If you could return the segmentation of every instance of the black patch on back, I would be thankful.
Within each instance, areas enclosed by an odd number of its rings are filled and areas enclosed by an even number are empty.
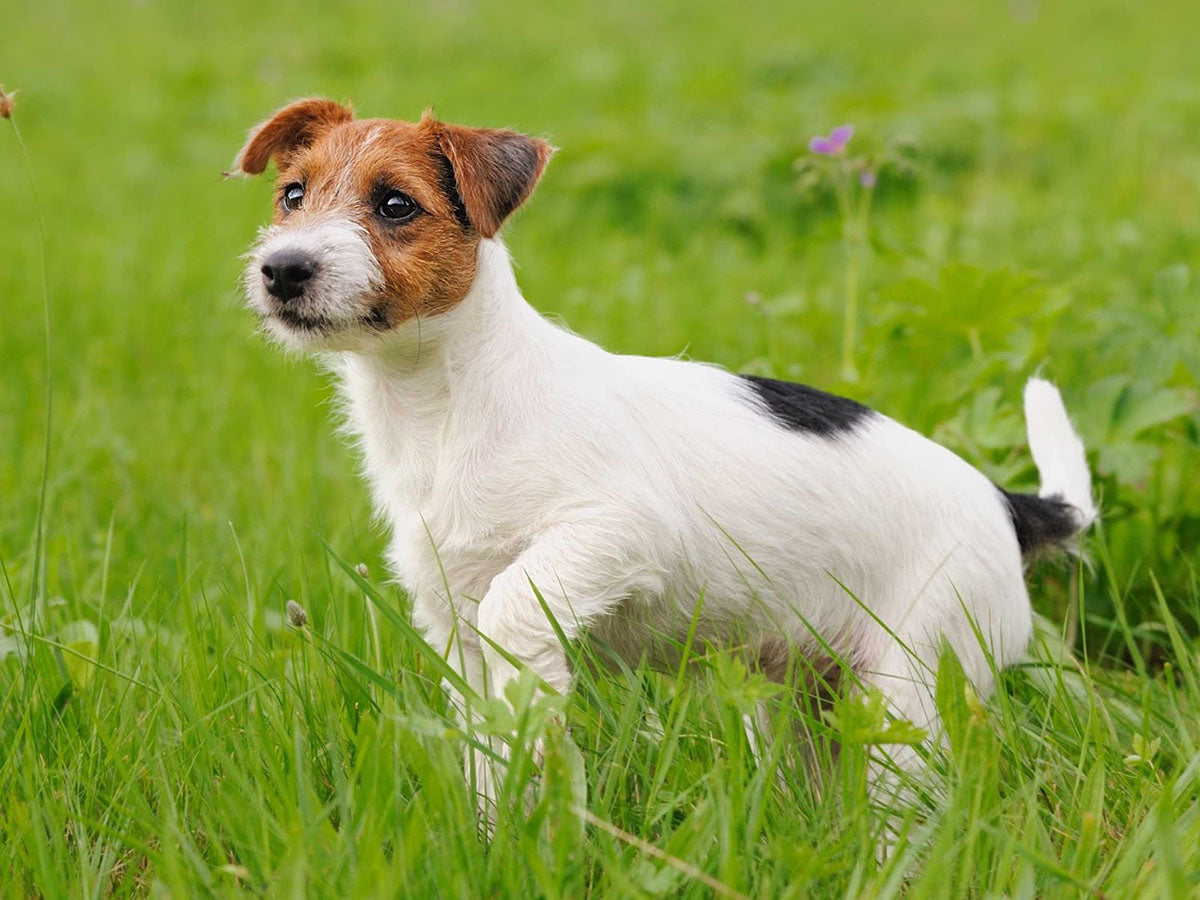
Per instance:
[[[749,375],[739,375],[749,384],[777,422],[790,429],[830,437],[853,430],[861,421],[875,414],[870,408],[854,400],[827,393],[806,385]]]
[[[1008,507],[1022,554],[1028,555],[1042,549],[1053,548],[1061,545],[1079,531],[1074,507],[1064,501],[1057,495],[1046,497],[1023,493],[1011,493],[1000,488]]]

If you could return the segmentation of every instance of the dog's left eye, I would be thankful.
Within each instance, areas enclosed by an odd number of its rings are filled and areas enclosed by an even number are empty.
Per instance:
[[[391,221],[403,221],[412,217],[418,210],[417,204],[407,195],[399,191],[389,190],[383,197],[377,207],[377,211],[380,216]]]
[[[286,186],[283,191],[281,197],[281,201],[283,206],[286,211],[293,211],[300,208],[304,196],[305,190],[303,185],[299,183],[293,183]]]

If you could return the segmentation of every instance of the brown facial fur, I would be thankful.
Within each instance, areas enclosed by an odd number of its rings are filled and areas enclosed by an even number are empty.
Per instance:
[[[553,150],[547,143],[513,132],[446,125],[427,115],[417,123],[380,119],[352,120],[350,110],[328,101],[306,100],[287,106],[255,131],[235,163],[245,173],[261,172],[271,157],[279,168],[274,223],[288,229],[330,218],[348,219],[363,227],[383,275],[384,287],[372,307],[371,325],[382,331],[416,316],[435,315],[450,309],[465,297],[475,277],[477,247],[481,238],[494,236],[505,218],[530,196]],[[408,195],[421,209],[411,220],[396,224],[375,212],[382,192],[395,189]],[[289,212],[278,201],[286,185],[301,183],[305,190],[301,207]]]

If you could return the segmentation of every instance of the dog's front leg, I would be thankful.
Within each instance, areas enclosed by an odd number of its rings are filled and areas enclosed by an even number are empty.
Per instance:
[[[529,668],[549,689],[563,694],[570,688],[572,675],[559,632],[568,642],[577,638],[585,627],[612,613],[619,603],[634,592],[653,590],[658,586],[645,574],[657,570],[648,561],[643,548],[634,548],[626,535],[637,533],[635,529],[574,524],[559,526],[542,534],[504,570],[493,579],[478,608],[478,638],[486,668],[488,694],[511,702],[505,689],[518,677],[520,668]],[[479,799],[495,802],[503,767],[494,765],[485,775],[488,793]],[[544,748],[539,737],[531,749],[536,763],[540,762]],[[508,747],[491,745],[506,757]],[[533,797],[525,795],[527,807]]]
[[[478,624],[491,695],[504,698],[507,685],[519,674],[513,661],[532,670],[551,690],[567,692],[572,677],[558,632],[570,641],[578,637],[583,628],[610,613],[617,604],[635,589],[636,574],[646,571],[646,564],[636,558],[636,552],[612,529],[575,524],[555,527],[538,538],[493,580],[478,609]]]

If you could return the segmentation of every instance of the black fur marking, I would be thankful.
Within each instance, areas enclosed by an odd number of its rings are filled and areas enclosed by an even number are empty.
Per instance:
[[[386,331],[390,326],[388,318],[386,306],[381,304],[371,308],[370,312],[366,315],[361,317],[362,323],[377,331]]]
[[[532,182],[538,170],[538,152],[531,141],[522,137],[515,140],[504,140],[494,146],[492,164],[500,177],[496,179],[498,191],[496,198],[500,221],[506,219],[524,200],[532,188]]]
[[[1078,521],[1073,507],[1058,496],[1042,497],[1033,494],[1011,493],[1001,488],[1014,526],[1022,555],[1028,555],[1043,549],[1050,549],[1060,546],[1079,531]]]
[[[851,431],[864,420],[874,415],[874,411],[857,401],[824,392],[806,385],[747,375],[740,375],[744,380],[751,385],[760,400],[765,404],[773,418],[784,427],[828,437]]]
[[[471,226],[457,183],[453,168],[448,158],[442,152],[435,152],[433,156],[438,168],[439,187],[450,203],[455,218],[464,229],[469,230]]]
[[[285,307],[273,310],[272,314],[287,325],[295,329],[307,332],[322,333],[329,331],[333,324],[323,316],[306,316],[290,308]]]

